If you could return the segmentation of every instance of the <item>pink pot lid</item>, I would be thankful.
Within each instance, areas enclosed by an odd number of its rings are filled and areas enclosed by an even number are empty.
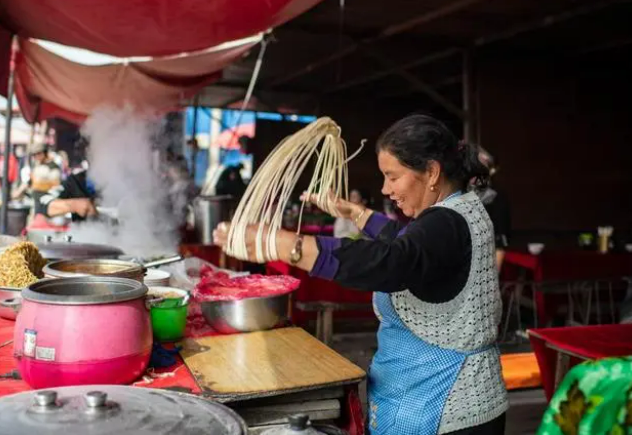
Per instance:
[[[116,303],[141,298],[147,293],[147,286],[133,279],[98,276],[87,276],[85,277],[50,279],[45,279],[32,284],[22,291],[22,296],[25,300],[47,304],[64,305],[87,305]]]

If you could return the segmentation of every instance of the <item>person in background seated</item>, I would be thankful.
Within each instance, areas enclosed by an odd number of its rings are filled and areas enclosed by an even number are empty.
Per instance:
[[[242,164],[235,166],[230,166],[224,169],[217,182],[216,187],[216,195],[230,195],[239,200],[244,194],[246,189],[246,185],[240,173],[243,168]]]
[[[167,172],[167,178],[169,182],[169,188],[168,193],[170,208],[180,227],[185,225],[188,212],[188,208],[197,194],[198,190],[189,174],[185,160],[175,160],[168,165]]]
[[[337,217],[334,224],[334,237],[339,238],[358,238],[362,237],[361,232],[353,221],[349,219],[341,217]],[[349,201],[352,203],[362,205],[366,207],[368,204],[368,195],[363,193],[357,189],[352,189],[349,195]]]
[[[490,170],[490,181],[486,188],[480,188],[476,190],[493,224],[494,228],[496,248],[496,258],[498,270],[500,271],[504,260],[505,252],[509,244],[509,240],[511,229],[511,221],[510,204],[507,195],[496,188],[492,183],[494,175],[498,173],[499,167],[498,160],[493,157],[490,153],[481,147],[479,147],[479,160]]]
[[[89,182],[87,176],[87,170],[82,168],[70,174],[62,184],[49,190],[40,200],[45,214],[48,217],[62,216],[68,213],[72,213],[72,221],[78,221],[85,220],[86,217],[97,215],[97,212],[93,202],[96,192]]]
[[[40,201],[41,197],[45,195],[52,189],[61,184],[62,174],[59,166],[51,158],[46,144],[40,143],[34,145],[29,149],[29,153],[32,159],[31,166],[25,171],[24,176],[28,181],[22,184],[11,196],[15,199],[19,199],[30,189],[34,205],[34,214],[45,214],[45,210]]]

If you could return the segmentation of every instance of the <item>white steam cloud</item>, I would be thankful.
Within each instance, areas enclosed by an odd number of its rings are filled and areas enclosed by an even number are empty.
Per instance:
[[[97,109],[87,120],[82,128],[82,134],[89,139],[88,158],[90,166],[88,172],[89,177],[95,184],[100,196],[100,205],[104,207],[117,207],[119,224],[114,227],[102,221],[88,221],[73,225],[71,232],[74,239],[81,242],[113,245],[123,250],[127,255],[143,257],[170,254],[177,251],[177,242],[176,223],[167,205],[167,189],[157,172],[153,168],[153,151],[155,139],[160,134],[160,125],[155,118],[140,115],[128,107],[123,109],[105,108]]]

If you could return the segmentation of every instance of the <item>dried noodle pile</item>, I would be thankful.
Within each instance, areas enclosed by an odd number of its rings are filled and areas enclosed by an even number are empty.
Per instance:
[[[42,270],[46,263],[35,244],[31,242],[18,242],[5,250],[0,256],[0,286],[22,288],[26,287],[44,276]]]

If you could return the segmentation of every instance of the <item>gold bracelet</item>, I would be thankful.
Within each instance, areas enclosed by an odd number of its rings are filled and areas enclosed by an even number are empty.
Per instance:
[[[357,228],[358,224],[358,221],[363,217],[367,210],[367,208],[364,208],[362,212],[354,219],[354,223],[356,226]]]

